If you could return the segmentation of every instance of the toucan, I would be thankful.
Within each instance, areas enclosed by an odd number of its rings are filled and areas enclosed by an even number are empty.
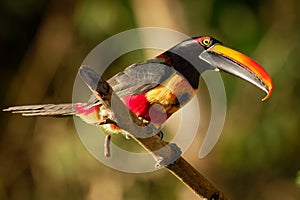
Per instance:
[[[169,117],[183,106],[194,96],[198,88],[201,73],[207,70],[211,70],[222,71],[231,74],[249,82],[265,92],[266,96],[262,100],[268,99],[272,93],[273,85],[271,78],[262,66],[247,56],[239,52],[225,46],[221,42],[214,38],[209,36],[201,36],[187,39],[174,46],[168,50],[151,59],[130,65],[122,71],[110,78],[107,82],[129,110],[146,123],[150,123],[159,128]],[[10,107],[3,110],[15,113],[20,113],[25,116],[61,116],[76,115],[89,124],[99,125],[99,117],[102,114],[98,96],[94,93],[91,97],[88,102],[82,103],[31,105]],[[117,124],[110,123],[100,125],[104,129],[108,140],[113,133],[122,133],[127,136],[126,131],[119,128]],[[97,73],[87,66],[80,66],[79,72],[84,82],[89,73]],[[104,155],[109,156],[109,150],[106,150]]]

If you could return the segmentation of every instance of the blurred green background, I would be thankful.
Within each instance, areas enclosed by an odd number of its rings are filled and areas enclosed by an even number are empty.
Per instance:
[[[225,126],[221,137],[213,151],[201,161],[198,157],[198,153],[209,118],[209,100],[204,85],[199,94],[203,99],[203,115],[199,135],[184,155],[186,159],[232,199],[280,199],[292,200],[300,198],[300,168],[300,82],[299,68],[300,62],[300,13],[300,0],[230,0],[226,1],[188,0],[184,1],[174,0],[115,0],[107,1],[85,0],[3,0],[0,3],[0,17],[1,109],[12,105],[71,102],[73,83],[79,67],[85,56],[99,43],[109,37],[122,31],[138,27],[155,26],[174,29],[191,36],[212,35],[228,46],[243,52],[261,63],[271,75],[275,86],[273,94],[267,102],[259,102],[263,95],[259,90],[247,83],[228,75],[222,74],[227,92],[228,108]],[[2,130],[0,136],[0,200],[39,199],[88,199],[92,200],[99,199],[111,200],[198,199],[195,195],[166,170],[143,174],[128,174],[113,170],[100,163],[88,153],[77,135],[72,118],[28,118],[1,112],[0,119]],[[136,61],[125,59],[126,64]]]

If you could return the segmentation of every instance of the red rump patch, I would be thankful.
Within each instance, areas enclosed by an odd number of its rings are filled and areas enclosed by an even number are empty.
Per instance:
[[[86,108],[87,103],[76,103],[74,106],[75,111],[76,109],[77,114],[82,114],[87,115],[99,110],[99,107],[101,106],[96,105],[98,106],[93,106],[89,108]]]
[[[156,104],[152,104],[147,100],[146,95],[147,94],[138,94],[140,95],[126,96],[122,99],[126,105],[136,116],[141,117],[145,119],[150,122],[159,126],[163,124],[167,119],[170,115],[170,114],[165,111],[162,105]],[[99,111],[99,107],[101,106],[97,106],[87,107],[87,103],[76,103],[74,106],[74,110],[75,109],[77,114],[80,115],[87,117],[91,116],[91,114],[98,113]],[[116,129],[116,127],[109,127],[112,129]]]

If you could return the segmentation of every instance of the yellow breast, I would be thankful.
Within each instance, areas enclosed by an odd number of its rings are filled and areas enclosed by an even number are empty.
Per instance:
[[[197,91],[191,87],[191,86],[185,78],[178,74],[174,74],[160,85],[157,87],[147,92],[146,95],[147,101],[151,103],[152,104],[156,104],[154,103],[160,104],[169,112],[173,113],[190,100],[195,93]]]

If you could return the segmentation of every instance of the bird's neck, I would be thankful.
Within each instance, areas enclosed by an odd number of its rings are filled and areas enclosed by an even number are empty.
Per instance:
[[[167,51],[156,57],[158,58],[162,58],[165,60],[166,64],[173,68],[180,74],[185,77],[185,78],[194,89],[198,89],[200,75],[200,71],[199,73],[192,64],[185,59],[178,55],[172,52],[168,51]]]

